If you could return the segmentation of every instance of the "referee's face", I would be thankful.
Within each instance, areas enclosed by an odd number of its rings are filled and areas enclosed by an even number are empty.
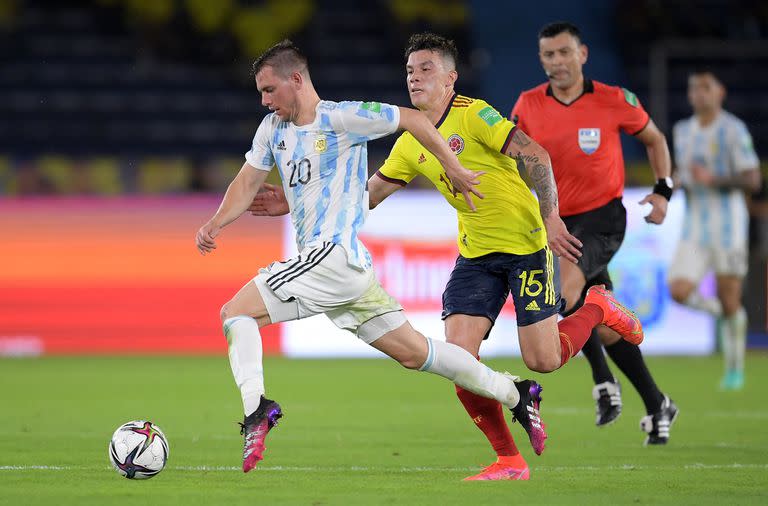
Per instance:
[[[539,55],[542,66],[552,86],[562,89],[567,89],[575,85],[582,77],[582,68],[587,58],[587,51],[586,46],[580,43],[579,39],[567,32],[563,32],[553,37],[539,38]]]

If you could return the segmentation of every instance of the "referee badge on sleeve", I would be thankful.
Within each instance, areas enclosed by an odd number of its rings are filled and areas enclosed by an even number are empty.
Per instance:
[[[600,128],[580,128],[578,131],[578,142],[579,146],[585,154],[590,155],[594,153],[600,146],[600,136],[601,138]]]

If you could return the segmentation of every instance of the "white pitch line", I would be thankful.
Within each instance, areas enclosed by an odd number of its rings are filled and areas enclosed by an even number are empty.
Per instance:
[[[755,469],[768,469],[768,464],[743,464],[739,463],[725,464],[715,464],[693,463],[676,466],[647,466],[628,464],[609,466],[532,466],[531,471],[537,472],[616,471],[651,470],[655,471],[668,470],[732,470]],[[436,472],[465,472],[477,470],[477,467],[423,467],[419,466],[394,468],[362,466],[335,466],[331,467],[313,466],[267,466],[257,468],[256,472],[368,472],[391,473]],[[91,467],[47,465],[6,465],[0,467],[0,471],[54,471],[87,470],[99,469],[106,470],[113,469],[108,466],[95,468]],[[173,466],[168,469],[179,471],[228,472],[243,472],[240,466]]]

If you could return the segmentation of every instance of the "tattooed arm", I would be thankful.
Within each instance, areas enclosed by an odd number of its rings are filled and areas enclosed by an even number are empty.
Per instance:
[[[516,128],[509,143],[509,146],[505,154],[517,160],[518,164],[522,169],[536,191],[540,206],[542,218],[548,218],[552,212],[558,213],[558,195],[550,160],[547,151],[518,128]]]
[[[529,180],[535,189],[539,202],[540,211],[546,228],[549,246],[555,254],[575,263],[581,255],[580,249],[582,245],[580,241],[569,233],[559,214],[558,193],[549,155],[545,149],[528,136],[520,128],[515,128],[505,153],[516,160],[521,174]]]

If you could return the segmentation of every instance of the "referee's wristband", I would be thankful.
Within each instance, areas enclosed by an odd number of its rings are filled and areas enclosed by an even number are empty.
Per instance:
[[[657,181],[653,188],[653,193],[658,194],[665,198],[668,202],[672,195],[673,191],[672,184],[671,186],[667,180],[671,178],[662,178],[657,180]]]

